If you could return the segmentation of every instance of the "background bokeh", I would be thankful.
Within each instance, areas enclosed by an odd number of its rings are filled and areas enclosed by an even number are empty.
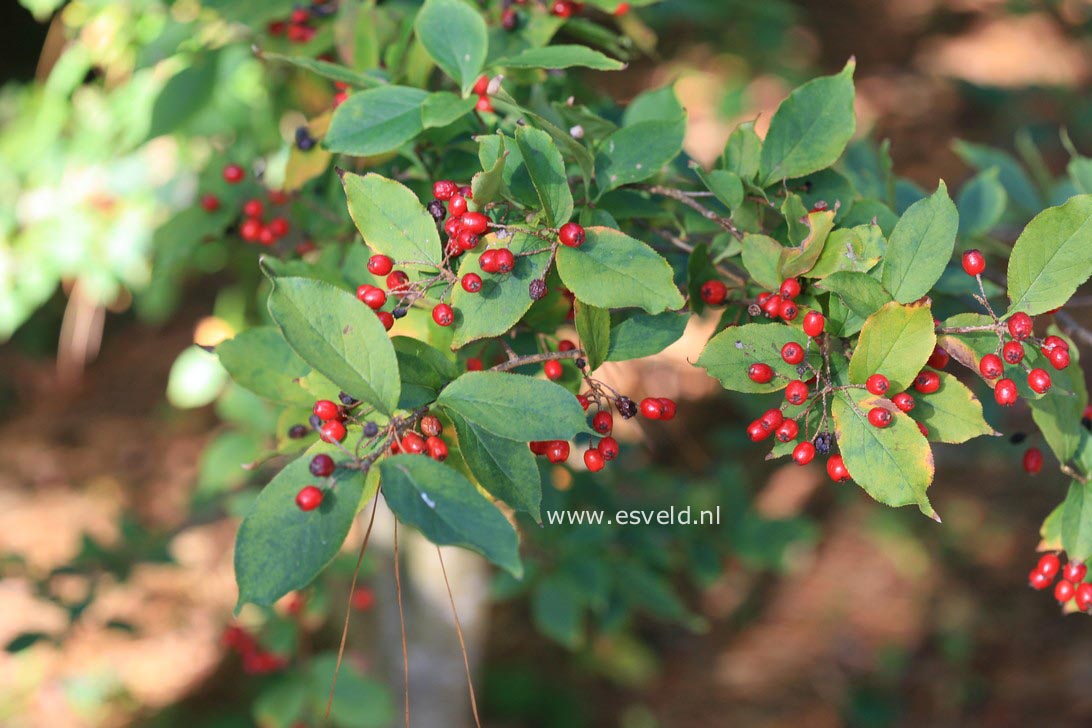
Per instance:
[[[148,136],[169,53],[162,35],[193,18],[198,2],[74,2],[57,12],[49,0],[0,5],[0,342],[0,452],[0,660],[0,726],[278,725],[278,677],[247,675],[222,638],[236,596],[230,558],[237,516],[259,481],[237,466],[257,456],[265,422],[260,402],[179,354],[230,333],[248,304],[242,297],[255,255],[220,244],[180,261],[162,224],[193,201],[205,161],[225,149],[214,137],[225,114],[249,136],[231,141],[229,155],[267,147],[299,123],[263,79],[264,68],[241,47],[221,54],[219,98],[185,122],[185,134]],[[1041,522],[1066,487],[1051,469],[1032,479],[1019,468],[1020,448],[1000,439],[940,451],[932,498],[944,524],[878,506],[856,489],[838,489],[816,468],[769,466],[740,437],[749,411],[691,365],[715,322],[697,322],[677,344],[650,360],[605,366],[604,378],[623,391],[654,390],[680,400],[680,417],[646,434],[635,422],[619,428],[628,463],[595,481],[555,471],[553,496],[566,504],[716,502],[728,516],[719,530],[637,529],[622,535],[537,533],[532,548],[577,562],[598,549],[628,548],[649,558],[686,552],[685,561],[663,559],[676,590],[653,593],[640,616],[587,624],[551,601],[548,587],[528,593],[453,552],[449,563],[471,649],[483,717],[487,726],[966,725],[1087,725],[1092,719],[1092,627],[1085,617],[1061,615],[1050,597],[1025,588]],[[929,189],[941,177],[956,185],[973,174],[952,145],[959,138],[1013,151],[1035,175],[1058,174],[1069,160],[1059,133],[1064,127],[1078,150],[1092,150],[1092,3],[1083,1],[867,0],[679,0],[637,11],[659,38],[657,50],[617,75],[588,77],[589,85],[620,101],[672,81],[690,116],[685,151],[701,163],[715,160],[735,123],[757,118],[759,130],[792,85],[856,57],[859,134],[890,143],[898,173]],[[459,725],[465,694],[462,667],[435,569],[411,544],[411,682],[418,725]],[[348,684],[366,699],[369,724],[388,725],[401,698],[401,665],[387,532],[379,526],[378,545],[363,574],[374,601],[352,611]],[[360,534],[296,614],[284,603],[274,618],[243,612],[242,624],[263,626],[269,644],[302,639],[316,695],[325,693]],[[60,50],[77,33],[91,56],[58,74]],[[1027,413],[1001,414],[987,413],[1008,435],[1032,427]],[[1090,325],[1088,295],[1079,295],[1073,315]],[[292,99],[307,107],[306,87]]]

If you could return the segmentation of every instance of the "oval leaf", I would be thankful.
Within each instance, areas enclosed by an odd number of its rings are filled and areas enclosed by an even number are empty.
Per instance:
[[[397,182],[372,173],[363,176],[345,172],[342,182],[347,197],[349,213],[367,245],[377,252],[401,261],[417,261],[439,267],[442,260],[442,248],[435,221],[410,189]]]
[[[676,157],[681,150],[686,127],[686,115],[671,120],[653,120],[637,122],[614,132],[603,141],[595,160],[595,177],[601,193],[628,184],[646,179],[656,174]]]
[[[511,68],[527,68],[560,69],[572,67],[583,67],[606,71],[625,69],[625,64],[590,48],[580,45],[560,44],[541,48],[527,48],[515,56],[498,60],[493,65]]]
[[[1031,315],[1036,315],[1063,305],[1092,273],[1092,195],[1079,195],[1060,206],[1049,208],[1038,214],[1028,224],[1015,243],[1008,265],[1010,313],[1022,311]]]
[[[351,95],[335,109],[328,131],[323,139],[323,146],[331,152],[362,156],[375,155],[393,151],[423,132],[422,107],[429,95],[425,90],[400,86],[383,86]]]
[[[538,522],[540,518],[541,486],[539,470],[534,457],[526,443],[498,437],[448,410],[448,415],[455,427],[458,439],[459,450],[470,472],[485,490],[511,507],[528,513]]]
[[[864,384],[868,377],[877,373],[885,375],[889,379],[892,394],[906,390],[926,363],[936,344],[931,308],[927,305],[904,306],[892,301],[868,318],[861,330],[860,338],[851,358],[849,369],[850,383]]]
[[[464,95],[470,91],[478,77],[484,64],[488,51],[488,34],[485,20],[477,10],[462,0],[426,0],[415,20],[414,29],[419,40],[429,55],[444,72],[459,84]]]
[[[911,205],[899,220],[890,236],[881,279],[884,286],[899,303],[910,303],[926,295],[940,277],[952,256],[958,225],[958,213],[947,192],[945,184],[942,180],[934,194]]]
[[[955,444],[962,443],[982,435],[1000,435],[984,420],[982,405],[973,392],[955,377],[945,372],[938,372],[941,382],[940,388],[935,392],[925,395],[915,394],[916,404],[912,414],[914,418],[927,426],[929,441]]]
[[[559,227],[571,218],[573,211],[573,200],[565,171],[565,166],[560,152],[548,134],[540,130],[524,126],[516,129],[516,140],[531,180],[537,194],[547,221],[551,227]]]
[[[568,440],[578,433],[590,432],[583,410],[573,394],[553,382],[505,372],[480,371],[464,373],[444,389],[437,401],[439,405],[496,436],[522,442],[545,440]]]

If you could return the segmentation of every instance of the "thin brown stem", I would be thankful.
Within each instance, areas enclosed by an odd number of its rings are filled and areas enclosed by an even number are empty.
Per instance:
[[[981,332],[991,332],[999,330],[1000,324],[990,324],[986,325],[969,326],[955,327],[943,327],[935,329],[937,334],[963,334]]]
[[[727,217],[721,215],[699,203],[684,191],[659,185],[638,185],[637,188],[645,190],[653,194],[664,196],[677,201],[697,212],[707,219],[717,224],[742,241],[744,235],[737,226]]]
[[[467,652],[459,618],[457,612],[450,583],[440,548],[436,548],[452,611],[457,634],[462,654],[473,715],[477,728],[482,728],[477,707],[475,694]]]
[[[690,253],[694,252],[694,247],[681,238],[667,231],[659,230],[657,232],[676,247],[685,252]],[[736,284],[741,288],[746,287],[746,281],[743,277],[724,267],[719,265],[715,268],[719,273]]]
[[[491,368],[491,371],[506,371],[523,366],[538,363],[554,360],[569,359],[576,359],[584,356],[583,350],[579,349],[574,349],[566,351],[559,351],[547,352],[519,357],[506,361]]]
[[[1092,331],[1082,326],[1069,314],[1064,311],[1057,311],[1054,315],[1059,321],[1068,331],[1073,338],[1082,341],[1087,345],[1092,345]]]

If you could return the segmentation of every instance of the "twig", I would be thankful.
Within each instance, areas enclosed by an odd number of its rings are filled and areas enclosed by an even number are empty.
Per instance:
[[[671,198],[689,207],[707,219],[716,223],[729,232],[739,240],[743,240],[743,234],[737,226],[727,217],[721,215],[699,203],[684,191],[659,185],[638,185],[637,188],[645,190],[651,193]]]
[[[477,728],[481,727],[468,657],[460,622],[457,612],[450,583],[439,546],[436,548],[449,598],[464,663],[472,711]]]
[[[968,326],[958,327],[943,327],[936,329],[936,333],[941,334],[961,334],[981,332],[990,332],[999,330],[1001,324],[991,324],[987,325]]]
[[[400,575],[398,552],[398,521],[395,517],[394,526],[394,569],[401,630],[401,639],[404,667],[404,686],[405,722],[406,728],[410,727],[409,679],[408,664],[408,655]]]
[[[1067,464],[1060,465],[1060,470],[1065,474],[1077,481],[1083,484],[1087,484],[1091,481],[1088,476],[1083,476]]]
[[[559,351],[547,352],[519,357],[506,361],[491,368],[491,371],[497,371],[501,372],[527,365],[554,360],[569,359],[575,359],[583,357],[584,353],[582,349],[574,349],[566,351]]]
[[[1079,339],[1087,345],[1092,345],[1092,332],[1082,326],[1069,314],[1064,311],[1057,311],[1054,315],[1069,331],[1069,332],[1074,339]]]
[[[666,230],[657,230],[656,232],[670,242],[676,247],[685,252],[690,253],[694,252],[694,247],[676,235]],[[742,288],[746,286],[746,280],[741,276],[728,269],[718,265],[714,267],[722,275],[735,283]]]

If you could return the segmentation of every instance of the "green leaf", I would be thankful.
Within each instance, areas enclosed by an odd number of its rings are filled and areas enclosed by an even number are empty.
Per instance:
[[[924,514],[936,518],[926,493],[934,474],[934,463],[931,448],[913,420],[887,400],[872,395],[863,390],[842,390],[833,397],[832,412],[839,451],[853,480],[879,502],[896,507],[916,503]],[[867,419],[867,412],[878,405],[892,412],[892,423],[883,429],[872,426]]]
[[[926,295],[940,277],[951,258],[958,226],[958,213],[942,180],[934,194],[911,205],[896,224],[888,243],[881,281],[897,302],[910,303]]]
[[[221,363],[235,382],[258,395],[274,401],[310,407],[314,401],[294,380],[307,374],[311,369],[292,349],[274,326],[263,326],[246,330],[216,346],[216,353]]]
[[[637,95],[625,108],[622,118],[622,126],[630,126],[640,122],[657,120],[664,121],[673,121],[685,113],[677,97],[673,82],[658,88],[644,91]]]
[[[1083,484],[1075,481],[1070,484],[1067,496],[1063,503],[1061,530],[1062,546],[1069,559],[1083,562],[1092,557],[1092,484]]]
[[[578,300],[575,304],[575,326],[588,363],[589,370],[594,371],[606,360],[610,346],[611,322],[609,310],[586,304]]]
[[[1011,155],[1001,150],[957,140],[954,145],[955,152],[969,165],[982,172],[995,167],[998,171],[998,178],[1010,200],[1027,212],[1031,213],[1041,209],[1043,204],[1042,200],[1034,185],[1018,161]]]
[[[580,45],[559,44],[540,48],[529,48],[512,57],[497,60],[494,65],[510,68],[527,68],[560,69],[575,67],[583,67],[605,71],[621,70],[625,68],[625,64],[590,48]]]
[[[474,110],[477,101],[475,97],[462,98],[455,94],[448,92],[437,92],[429,94],[421,108],[423,128],[429,128],[446,127]]]
[[[818,366],[819,354],[801,330],[778,324],[747,324],[742,326],[728,328],[716,335],[707,343],[696,364],[722,383],[726,389],[750,393],[767,393],[781,390],[792,380],[801,378],[794,365],[787,364],[781,357],[780,353],[783,346],[790,341],[800,344],[808,352],[807,359],[812,366]],[[747,374],[749,366],[756,362],[766,363],[772,367],[776,375],[769,383],[761,384],[752,381]]]
[[[985,420],[981,403],[969,388],[952,375],[944,371],[938,372],[941,382],[940,388],[935,392],[925,395],[915,394],[916,401],[914,412],[915,418],[927,426],[929,441],[955,444],[962,443],[982,435],[1000,436]]]
[[[546,440],[568,440],[578,433],[590,432],[583,410],[574,395],[555,383],[518,374],[490,371],[465,372],[445,388],[438,399],[437,404],[498,437],[524,442]]]
[[[262,51],[260,55],[262,59],[291,65],[331,80],[362,88],[371,88],[383,85],[385,83],[381,78],[353,70],[342,65],[304,56],[292,56],[266,51]]]
[[[176,131],[197,114],[212,100],[218,75],[218,65],[219,53],[206,52],[197,56],[191,63],[169,79],[157,96],[152,108],[148,134],[149,139]]]
[[[656,315],[637,313],[617,321],[612,326],[610,334],[610,345],[605,361],[623,361],[641,358],[659,353],[680,339],[684,332],[690,317],[687,313],[664,312]]]
[[[459,450],[470,472],[485,490],[514,509],[529,513],[536,521],[540,522],[541,485],[539,469],[527,443],[498,437],[448,409],[447,413],[455,427],[458,438]]]
[[[547,133],[531,127],[523,126],[516,129],[516,140],[528,172],[550,227],[559,227],[571,218],[573,211],[573,198],[569,188],[563,159],[560,152]]]
[[[537,630],[544,635],[571,649],[575,649],[583,643],[584,635],[582,595],[579,589],[570,580],[556,574],[546,577],[537,583],[531,596],[532,619]]]
[[[1083,435],[1082,429],[1073,424],[1080,421],[1088,401],[1088,394],[1083,373],[1079,365],[1079,350],[1075,343],[1053,326],[1048,332],[1062,337],[1069,341],[1072,360],[1070,366],[1058,372],[1048,365],[1041,352],[1033,350],[1027,353],[1025,360],[1028,366],[1043,368],[1050,372],[1053,380],[1053,388],[1041,398],[1023,389],[1025,381],[1022,377],[1017,379],[1018,385],[1031,410],[1034,421],[1051,449],[1060,462],[1066,462],[1076,454],[1081,444]]]
[[[399,400],[400,386],[398,367],[393,347],[378,317],[351,294],[324,282],[310,278],[273,278],[273,289],[269,298],[269,310],[285,339],[302,359],[337,385],[340,389],[388,414],[393,412]]]
[[[348,202],[349,213],[367,245],[377,252],[402,261],[417,261],[439,267],[442,260],[442,247],[434,220],[411,190],[400,183],[372,173],[362,176],[351,173],[344,173],[342,180]]]
[[[488,33],[484,18],[473,6],[461,0],[426,0],[416,17],[414,28],[417,37],[429,55],[446,74],[460,85],[463,96],[470,91],[480,74],[488,53]]]
[[[475,174],[471,180],[472,196],[472,202],[478,209],[482,209],[485,205],[499,199],[504,183],[504,173],[507,154],[502,152],[497,157],[493,165]]]
[[[644,243],[613,229],[602,227],[588,227],[585,243],[577,248],[561,246],[557,253],[557,270],[564,284],[580,300],[595,306],[610,308],[638,307],[652,313],[681,308],[684,301],[673,280],[673,271],[666,260]]]
[[[422,108],[430,94],[426,91],[409,87],[388,85],[353,94],[336,108],[333,114],[329,128],[322,142],[324,147],[332,152],[360,156],[376,155],[393,151],[423,132]]]
[[[755,282],[767,290],[777,290],[782,281],[778,269],[782,254],[785,249],[778,241],[768,236],[759,234],[747,234],[742,241],[742,264]]]
[[[834,223],[834,213],[829,211],[807,213],[805,227],[807,234],[798,247],[784,248],[778,267],[781,280],[802,275],[810,271],[820,256]]]
[[[838,271],[817,282],[817,287],[837,295],[854,314],[867,319],[885,305],[891,302],[891,298],[879,282],[866,273],[850,271]]]
[[[860,336],[849,365],[850,383],[864,384],[868,377],[877,373],[885,375],[890,383],[890,392],[895,393],[906,390],[926,363],[936,344],[931,308],[927,305],[901,305],[895,301],[885,305],[867,319],[861,331]]]
[[[881,258],[887,244],[878,225],[863,225],[847,229],[841,228],[831,232],[816,263],[806,275],[811,278],[823,278],[839,271],[850,271],[863,272],[871,270]]]
[[[495,506],[481,494],[469,480],[452,468],[423,455],[401,455],[384,459],[380,464],[382,489],[385,501],[399,519],[417,529],[431,542],[438,545],[455,545],[477,552],[519,579],[524,570],[519,557],[517,536],[513,527]]]
[[[722,158],[722,164],[727,170],[735,173],[743,180],[750,182],[754,180],[758,173],[762,146],[762,141],[755,132],[753,122],[744,122],[737,126],[730,134],[725,147]]]
[[[1062,306],[1092,273],[1092,195],[1080,195],[1072,198],[1063,205],[1046,209],[1030,221],[1015,243],[1008,263],[1008,277],[1010,305],[1009,314],[1019,311],[1034,315]]]
[[[714,170],[706,172],[692,162],[691,167],[709,191],[713,192],[718,200],[732,211],[742,204],[744,197],[744,189],[740,177],[734,172],[723,170]]]
[[[794,90],[780,105],[771,120],[769,130],[762,145],[760,160],[760,186],[764,187],[783,179],[803,176],[832,165],[841,155],[855,130],[853,75],[856,63],[851,59],[840,73],[812,80]]]
[[[686,125],[686,118],[684,114],[673,120],[659,120],[641,121],[619,129],[604,139],[595,158],[595,177],[601,194],[626,184],[642,181],[656,174],[681,152]]]
[[[426,343],[412,338],[399,336],[391,340],[396,354],[401,380],[401,393],[398,409],[412,410],[435,401],[443,387],[459,375],[458,368],[443,353]]]
[[[307,512],[301,511],[294,502],[298,491],[309,483],[322,486],[309,471],[309,464],[314,455],[325,452],[338,460],[339,452],[333,444],[317,443],[288,465],[261,491],[240,527],[236,538],[234,560],[239,593],[237,608],[248,602],[267,607],[287,593],[307,586],[337,554],[348,533],[362,498],[364,482],[358,470],[336,469],[320,508]]]
[[[527,289],[532,280],[544,278],[549,260],[549,253],[545,252],[529,255],[518,255],[522,252],[543,249],[543,241],[524,233],[515,233],[508,247],[517,255],[514,269],[509,274],[492,274],[480,272],[483,282],[482,290],[477,293],[467,293],[459,286],[454,287],[451,303],[455,311],[455,329],[452,347],[458,348],[478,339],[501,335],[513,327],[527,312],[533,302]],[[484,247],[498,247],[496,235],[491,234],[483,238]]]
[[[976,237],[988,233],[1000,220],[1006,208],[1007,198],[1004,187],[999,180],[999,174],[997,168],[990,168],[977,175],[964,185],[961,189],[956,202],[959,216],[959,235],[966,237]]]

